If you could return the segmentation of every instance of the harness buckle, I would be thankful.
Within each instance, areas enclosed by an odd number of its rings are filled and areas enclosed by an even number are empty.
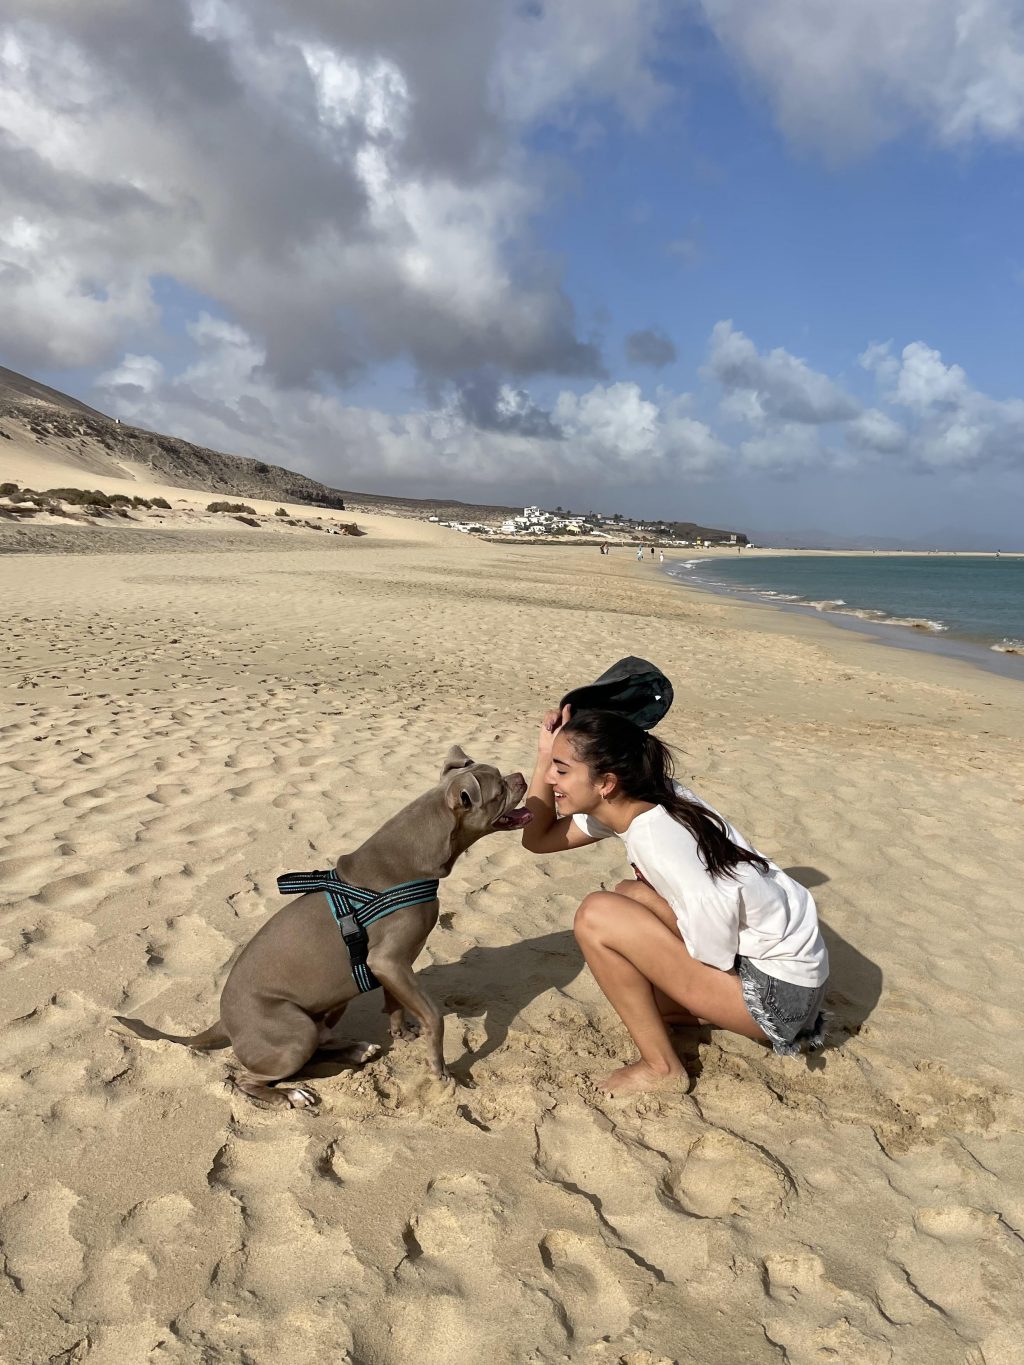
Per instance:
[[[343,937],[346,941],[353,938],[360,938],[365,936],[365,932],[353,914],[350,912],[338,917],[337,921]]]

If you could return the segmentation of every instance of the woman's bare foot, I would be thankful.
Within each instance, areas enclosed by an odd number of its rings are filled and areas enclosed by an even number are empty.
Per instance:
[[[635,1093],[642,1093],[658,1089],[687,1076],[685,1068],[679,1063],[665,1071],[658,1071],[643,1060],[618,1069],[611,1073],[598,1083],[600,1088],[610,1095],[621,1095]]]

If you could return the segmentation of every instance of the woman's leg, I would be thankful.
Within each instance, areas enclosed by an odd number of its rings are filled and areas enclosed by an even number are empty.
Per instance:
[[[628,896],[649,908],[681,939],[677,921],[671,906],[646,882],[638,878],[625,880],[614,888],[616,894]],[[702,1021],[659,989],[654,988],[655,1003],[667,1025],[698,1026]]]
[[[677,932],[671,930],[657,912],[632,896],[603,892],[588,895],[577,911],[573,929],[592,974],[627,1028],[640,1053],[640,1061],[609,1074],[601,1085],[613,1094],[650,1089],[685,1072],[673,1048],[654,994],[658,989],[694,1016],[741,1035],[763,1041],[765,1037],[746,1009],[738,976],[693,960]]]

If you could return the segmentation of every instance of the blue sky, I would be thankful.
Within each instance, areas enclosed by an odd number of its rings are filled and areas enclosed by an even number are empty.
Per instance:
[[[28,0],[16,0],[1,27],[0,263],[9,303],[0,360],[138,423],[300,469],[341,487],[491,501],[559,503],[702,520],[761,538],[938,537],[950,547],[1023,545],[1018,508],[1024,488],[1024,383],[1016,360],[1024,297],[1020,157],[1024,126],[1024,6],[1016,0],[866,0],[854,10],[830,0],[570,1],[484,6],[449,0],[427,15],[409,0],[387,0],[357,20],[306,0],[168,0],[158,16],[118,13],[119,52],[110,47],[112,0],[53,0],[43,21]]]

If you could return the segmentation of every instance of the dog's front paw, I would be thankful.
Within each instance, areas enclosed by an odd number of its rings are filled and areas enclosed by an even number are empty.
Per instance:
[[[431,1077],[445,1096],[454,1097],[460,1088],[458,1079],[445,1068],[439,1071],[431,1070]]]

